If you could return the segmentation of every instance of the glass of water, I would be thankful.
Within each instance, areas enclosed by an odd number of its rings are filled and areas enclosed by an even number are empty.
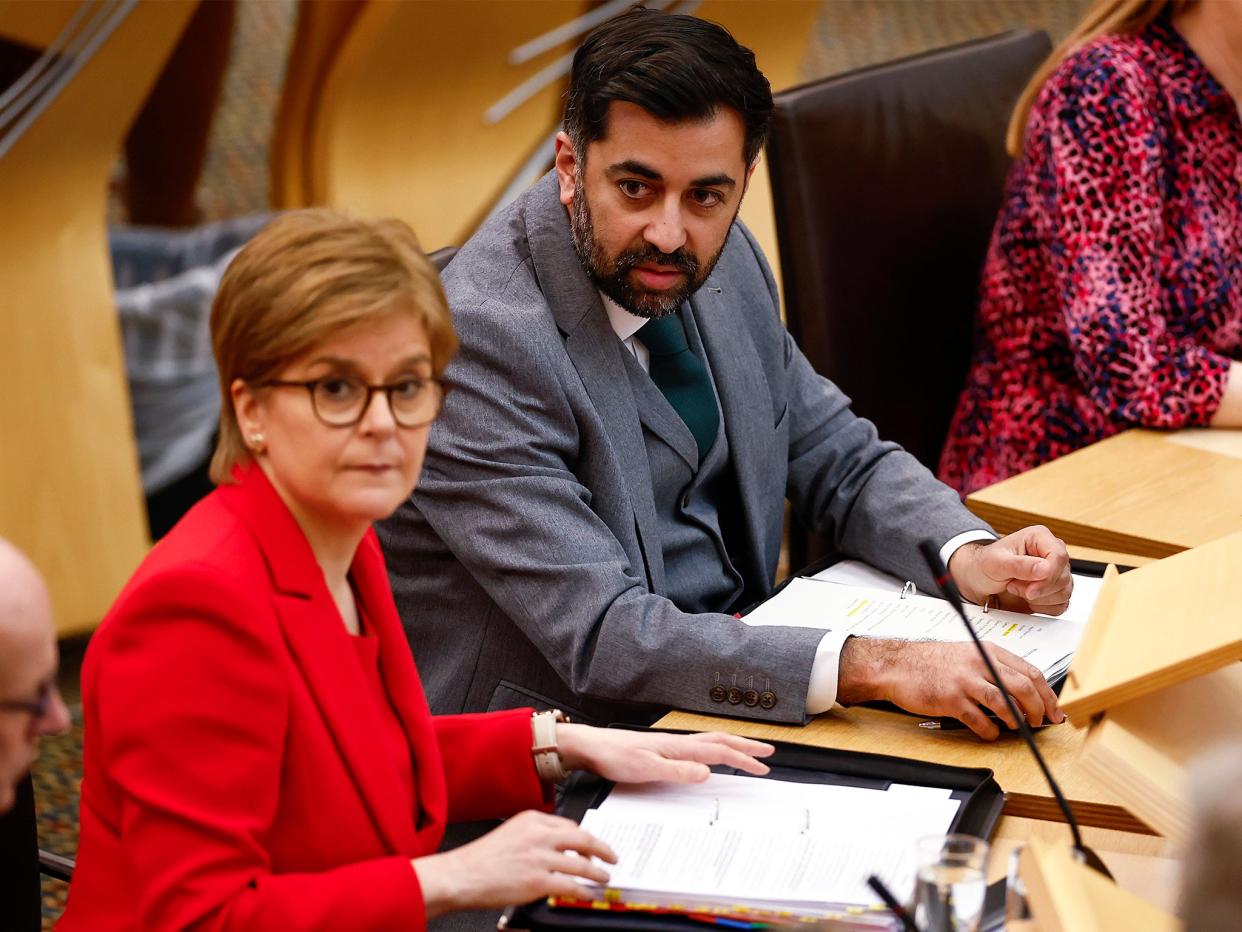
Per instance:
[[[920,838],[916,848],[915,920],[921,932],[975,932],[979,928],[986,887],[986,869],[989,847],[987,842],[974,836],[950,834]]]

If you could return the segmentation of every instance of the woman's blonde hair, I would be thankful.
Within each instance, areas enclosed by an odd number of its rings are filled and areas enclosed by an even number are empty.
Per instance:
[[[1010,155],[1015,158],[1021,154],[1030,111],[1046,80],[1067,57],[1095,39],[1107,35],[1135,33],[1145,28],[1168,8],[1175,12],[1188,4],[1192,0],[1096,0],[1086,15],[1041,65],[1024,89],[1011,116],[1006,135],[1006,147]]]
[[[324,208],[286,212],[267,225],[240,250],[225,272],[212,307],[210,326],[221,394],[220,431],[209,474],[216,484],[229,482],[235,467],[251,459],[232,406],[231,385],[237,378],[252,384],[273,377],[293,360],[348,327],[397,315],[410,314],[424,326],[430,346],[433,372],[439,377],[458,347],[447,303],[436,269],[424,255],[412,230],[403,221],[355,219]]]

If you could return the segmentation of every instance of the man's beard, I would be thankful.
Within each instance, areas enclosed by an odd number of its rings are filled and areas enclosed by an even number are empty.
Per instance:
[[[580,260],[596,287],[620,306],[634,315],[651,319],[674,315],[683,303],[700,288],[715,266],[724,248],[724,243],[707,262],[701,263],[694,254],[683,248],[666,254],[650,243],[624,250],[613,260],[607,256],[602,245],[596,238],[581,171],[575,176],[575,189],[570,213],[571,231],[575,249]],[[681,284],[668,290],[657,292],[636,288],[632,283],[630,274],[635,267],[648,263],[675,268],[684,274]]]

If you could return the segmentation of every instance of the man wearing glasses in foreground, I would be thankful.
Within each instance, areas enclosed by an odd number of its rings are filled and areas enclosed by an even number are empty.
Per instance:
[[[38,930],[41,926],[40,883],[37,862],[38,844],[32,786],[28,771],[36,756],[39,736],[63,733],[69,725],[69,715],[56,688],[57,650],[50,598],[41,577],[27,558],[8,542],[0,538],[0,915],[4,929],[19,932]]]
[[[39,736],[62,734],[69,727],[69,714],[56,687],[58,660],[56,637],[49,594],[38,572],[26,557],[8,542],[0,538],[0,814],[13,807],[15,786],[25,776],[36,757]]]

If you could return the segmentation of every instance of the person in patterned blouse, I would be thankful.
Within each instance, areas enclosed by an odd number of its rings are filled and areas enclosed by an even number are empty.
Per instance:
[[[1007,140],[1015,160],[985,263],[972,364],[940,461],[939,477],[964,495],[1130,427],[1173,428],[1242,426],[1242,253],[1242,123],[1237,102],[1242,99],[1242,0],[1201,0],[1195,3],[1101,0],[1036,74],[1015,111]]]

